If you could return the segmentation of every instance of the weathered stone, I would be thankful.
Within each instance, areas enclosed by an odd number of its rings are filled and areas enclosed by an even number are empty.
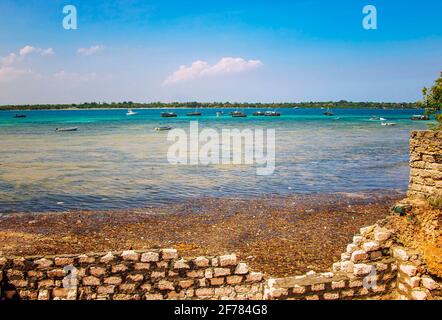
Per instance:
[[[105,284],[116,285],[118,285],[122,283],[122,279],[121,277],[113,276],[111,277],[105,278],[104,281]]]
[[[226,268],[214,268],[214,277],[220,277],[230,275],[230,269]]]
[[[146,252],[141,255],[141,262],[155,262],[159,261],[159,253],[155,252]]]
[[[360,229],[360,234],[365,237],[368,235],[374,230],[375,226],[366,226],[368,227],[364,227]]]
[[[39,290],[38,296],[38,300],[49,300],[50,298],[49,291],[47,290]]]
[[[212,278],[209,280],[211,284],[211,285],[216,286],[220,286],[224,284],[224,278],[222,277],[218,277],[220,278]]]
[[[127,281],[136,282],[140,282],[144,280],[144,276],[141,274],[130,274],[132,275],[128,275],[126,278]]]
[[[104,256],[100,258],[100,262],[103,263],[110,263],[112,262],[117,258],[110,252],[108,253]]]
[[[311,290],[314,291],[321,291],[325,290],[325,284],[323,283],[318,283],[316,284],[312,284],[311,286]]]
[[[97,277],[104,276],[106,273],[106,269],[101,267],[91,267],[89,271],[91,275]]]
[[[232,254],[228,255],[224,255],[219,257],[220,266],[222,267],[227,266],[233,266],[237,264],[237,258],[235,254]]]
[[[411,264],[401,264],[399,268],[402,272],[411,277],[416,275],[417,273],[417,267]]]
[[[125,291],[123,292],[131,293],[135,291],[137,286],[137,284],[135,283],[123,283],[119,285],[120,292],[121,291]]]
[[[387,231],[377,230],[379,231],[375,231],[374,236],[375,241],[382,242],[386,241],[387,240],[391,237],[391,232]]]
[[[140,289],[146,292],[147,292],[151,291],[152,285],[149,283],[147,282],[143,284],[140,287]]]
[[[179,282],[179,286],[184,289],[186,289],[190,287],[194,284],[194,281],[192,280],[183,280]]]
[[[173,282],[172,282],[165,280],[160,280],[158,284],[158,288],[161,290],[173,290],[175,289],[174,286]]]
[[[324,293],[324,299],[327,300],[335,300],[339,299],[339,293]]]
[[[191,270],[186,273],[187,277],[194,278],[200,278],[205,276],[204,270]]]
[[[338,289],[346,288],[345,287],[346,285],[345,280],[342,280],[338,281],[332,281],[332,282],[331,286],[333,290]]]
[[[183,259],[179,259],[181,260],[175,261],[174,265],[174,269],[190,269],[190,267],[187,261]]]
[[[354,236],[353,239],[353,244],[357,246],[358,246],[363,242],[365,238],[361,236]]]
[[[163,249],[161,250],[162,254],[162,259],[165,260],[169,260],[176,259],[178,256],[177,250],[175,249]]]
[[[370,252],[375,251],[380,249],[380,247],[379,243],[374,241],[369,241],[371,242],[367,242],[363,243],[362,247],[365,252]]]
[[[34,263],[35,264],[37,265],[37,268],[42,269],[51,267],[53,265],[53,261],[45,258],[43,258],[41,259],[35,260]]]
[[[62,269],[54,269],[47,271],[47,273],[48,277],[53,278],[61,278],[65,277],[66,274],[64,270]]]
[[[437,282],[436,282],[431,278],[427,276],[423,276],[421,280],[422,280],[422,284],[426,289],[430,290],[434,290],[439,289],[439,286]]]
[[[151,278],[164,278],[165,276],[165,272],[157,271],[153,271],[151,274]]]
[[[353,262],[357,262],[365,260],[368,258],[368,254],[365,251],[361,250],[357,250],[353,252],[351,256],[351,261]]]
[[[372,266],[371,265],[363,264],[355,264],[354,267],[354,271],[353,273],[357,276],[361,276],[369,274],[372,270]]]
[[[217,258],[212,258],[211,261],[211,266],[215,267],[219,266],[219,259]]]
[[[95,257],[86,255],[87,254],[81,254],[83,255],[79,255],[78,258],[79,263],[90,264],[95,262]]]
[[[347,245],[346,252],[350,254],[357,250],[358,250],[358,246],[352,243],[351,243]]]
[[[139,254],[133,250],[125,250],[127,251],[123,251],[121,255],[122,259],[126,261],[138,261],[139,259]]]
[[[235,270],[235,274],[239,274],[244,275],[242,274],[247,274],[249,270],[248,265],[245,263],[239,263],[236,268]]]
[[[97,292],[100,294],[113,294],[115,291],[115,286],[111,285],[107,286],[100,286],[97,288]]]
[[[426,300],[428,296],[426,292],[422,290],[413,290],[411,293],[413,300]]]
[[[238,284],[242,282],[243,278],[242,276],[234,275],[232,276],[228,276],[226,279],[228,284]]]
[[[121,273],[126,272],[128,268],[127,267],[127,266],[123,264],[120,264],[112,266],[112,273]]]
[[[398,258],[404,261],[408,261],[409,259],[409,257],[406,251],[402,248],[396,247],[397,248],[393,248],[393,256],[396,258]]]
[[[193,260],[194,264],[198,267],[208,267],[210,263],[210,260],[205,257],[201,256],[202,257],[198,257]]]
[[[73,265],[75,260],[74,258],[68,257],[57,257],[54,259],[55,265],[60,266],[64,266]]]
[[[297,285],[295,285],[291,288],[292,294],[304,294],[306,292],[306,288],[303,286]]]
[[[374,252],[370,252],[369,256],[371,261],[372,260],[378,259],[382,257],[382,251],[373,251]]]
[[[146,294],[145,297],[146,300],[163,300],[163,296],[160,294]]]
[[[134,269],[137,270],[149,270],[150,268],[150,264],[148,263],[135,263],[134,265]]]
[[[214,295],[214,289],[212,288],[200,288],[195,290],[195,295],[198,297],[210,297]]]
[[[208,279],[213,277],[213,270],[209,268],[205,270],[204,273],[204,277]]]
[[[47,288],[54,287],[55,285],[55,284],[54,280],[50,279],[47,279],[39,281],[37,286],[39,287],[37,288]]]
[[[248,282],[258,282],[262,280],[263,276],[264,275],[260,272],[252,272],[247,275],[246,280]]]
[[[96,277],[92,276],[90,276],[83,278],[82,281],[84,285],[92,286],[96,286],[100,285],[100,279]]]

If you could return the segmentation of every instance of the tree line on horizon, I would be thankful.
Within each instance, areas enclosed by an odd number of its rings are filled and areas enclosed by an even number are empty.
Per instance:
[[[290,108],[318,108],[322,107],[327,108],[354,108],[393,109],[399,109],[420,108],[420,104],[407,102],[398,103],[384,102],[354,102],[343,100],[334,102],[333,101],[325,102],[297,102],[275,103],[247,103],[225,102],[175,102],[167,103],[161,102],[141,103],[129,101],[117,102],[86,102],[79,104],[46,104],[6,105],[0,106],[0,110],[24,110],[63,109],[75,108],[79,109],[106,108],[191,108],[232,108],[241,109],[250,108],[267,109]]]

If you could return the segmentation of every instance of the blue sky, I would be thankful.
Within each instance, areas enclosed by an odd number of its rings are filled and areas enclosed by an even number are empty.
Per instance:
[[[242,1],[122,1],[74,1],[0,0],[0,104],[19,103],[65,103],[91,101],[263,101],[323,101],[343,99],[357,101],[414,101],[419,98],[422,86],[431,84],[442,68],[442,2],[437,0],[406,1],[392,0],[362,1],[356,0]],[[378,30],[365,30],[362,26],[363,15],[362,8],[369,4],[377,7]],[[70,4],[77,8],[78,30],[65,30],[62,26],[64,6]]]

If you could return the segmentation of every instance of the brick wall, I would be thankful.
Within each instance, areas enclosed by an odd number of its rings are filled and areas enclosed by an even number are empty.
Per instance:
[[[410,180],[408,194],[409,197],[420,197],[426,198],[432,196],[442,196],[442,131],[414,131],[411,133],[410,146]]]
[[[191,259],[184,259],[178,256],[177,251],[173,249],[161,249],[163,250],[110,252],[106,254],[90,254],[43,257],[0,257],[0,267],[9,284],[15,286],[22,299],[37,299],[41,300],[58,299],[66,299],[70,300],[83,299],[87,300],[94,299],[134,300],[149,299],[262,299],[263,285],[264,280],[261,273],[251,272],[246,263],[239,262],[235,254],[216,257],[199,257]]]

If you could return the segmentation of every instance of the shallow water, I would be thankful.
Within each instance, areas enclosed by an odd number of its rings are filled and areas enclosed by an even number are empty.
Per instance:
[[[24,111],[28,118],[13,119],[14,111],[0,111],[0,212],[57,211],[71,209],[119,209],[152,206],[193,198],[210,197],[256,197],[272,194],[287,195],[296,193],[359,192],[371,190],[394,190],[405,191],[408,183],[408,141],[410,129],[426,129],[428,123],[408,120],[417,110],[374,110],[334,109],[335,117],[325,117],[320,109],[281,109],[282,117],[251,117],[253,110],[245,110],[249,118],[231,118],[228,114],[231,110],[224,109],[224,117],[215,117],[216,109],[203,109],[202,117],[186,117],[187,109],[176,110],[177,118],[160,118],[162,110],[148,109],[137,110],[137,115],[128,117],[125,110],[111,110]],[[172,143],[166,140],[167,132],[155,132],[154,127],[165,125],[188,130],[190,120],[198,120],[200,128],[276,129],[276,170],[271,176],[256,176],[256,165],[171,165],[167,160],[167,150]],[[378,115],[398,124],[393,127],[382,127],[379,121],[369,121],[371,115]],[[77,132],[55,133],[56,127],[79,127]]]

